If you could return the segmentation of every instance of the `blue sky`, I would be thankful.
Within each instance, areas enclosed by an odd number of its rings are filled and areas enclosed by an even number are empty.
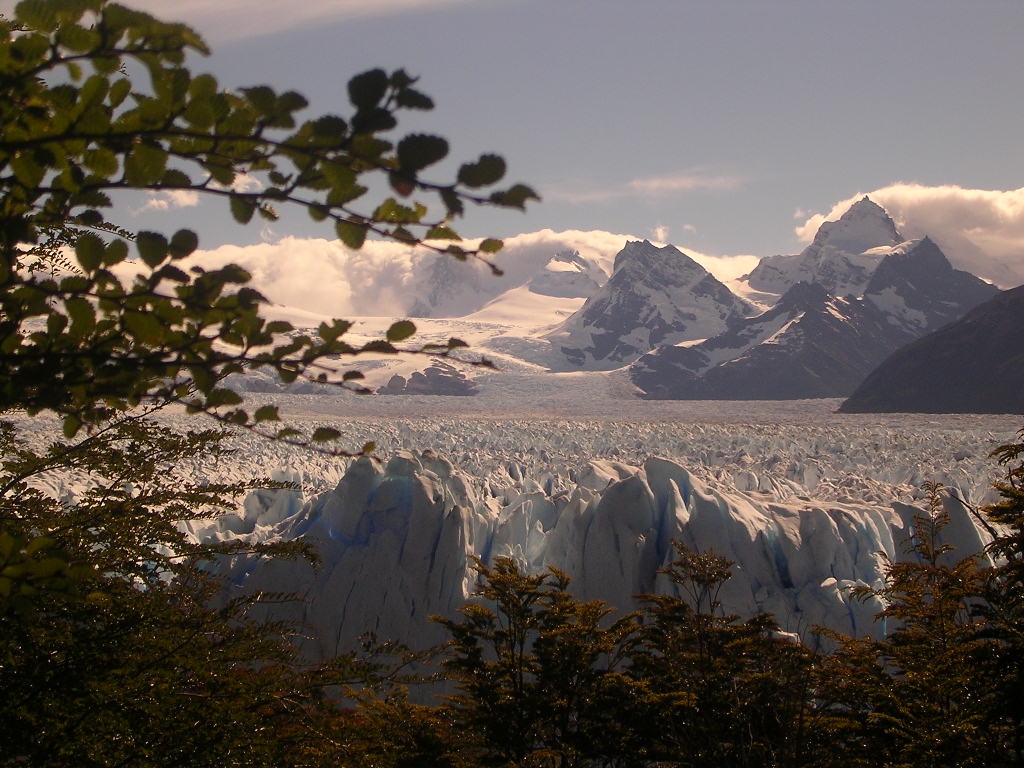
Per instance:
[[[213,55],[192,68],[216,73],[226,87],[266,83],[298,89],[310,98],[313,112],[346,112],[345,85],[351,75],[370,67],[405,68],[435,100],[437,109],[407,125],[449,137],[457,161],[495,150],[508,160],[510,180],[531,183],[545,199],[524,214],[472,209],[461,225],[463,234],[508,236],[543,229],[604,230],[677,243],[705,253],[765,255],[798,252],[813,232],[807,225],[853,196],[888,190],[881,201],[913,237],[927,219],[967,231],[987,227],[1004,245],[1024,236],[1024,110],[1019,77],[1024,68],[1024,4],[1018,0],[628,0],[306,0],[300,5],[268,0],[139,0],[129,4],[192,23],[212,45]],[[206,244],[258,242],[268,232],[226,224],[220,202],[190,209]],[[332,236],[296,214],[275,225],[273,235]],[[139,215],[139,226],[166,226],[158,216]],[[977,200],[988,206],[978,222]]]

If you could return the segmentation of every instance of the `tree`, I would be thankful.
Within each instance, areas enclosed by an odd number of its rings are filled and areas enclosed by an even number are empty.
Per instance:
[[[235,393],[217,385],[225,375],[250,367],[269,367],[288,382],[300,376],[326,381],[328,357],[392,351],[416,330],[407,320],[394,324],[384,339],[354,348],[342,339],[350,324],[339,320],[321,325],[315,334],[299,334],[287,323],[265,321],[258,312],[265,299],[246,285],[250,276],[233,264],[218,270],[182,269],[182,260],[198,248],[197,236],[186,228],[169,235],[143,231],[132,237],[106,220],[112,190],[188,191],[225,199],[235,220],[247,223],[255,214],[272,220],[281,204],[303,207],[314,219],[331,222],[343,243],[357,249],[369,234],[429,247],[458,259],[485,258],[502,244],[487,238],[473,248],[464,247],[451,224],[470,203],[520,208],[536,195],[525,185],[487,191],[505,175],[504,160],[489,153],[461,166],[451,183],[425,181],[421,173],[448,155],[448,143],[441,137],[416,133],[389,139],[400,111],[432,109],[433,104],[405,71],[370,70],[349,80],[348,93],[354,111],[347,119],[334,115],[298,120],[306,102],[299,93],[260,86],[225,92],[210,74],[193,74],[186,66],[190,55],[209,53],[201,38],[186,25],[165,23],[106,0],[22,0],[12,20],[0,22],[0,349],[0,409],[52,410],[62,415],[67,435],[144,401],[174,399],[239,425],[267,424],[278,419],[273,406],[248,414]],[[129,287],[122,286],[111,269],[131,258],[131,240],[144,273]],[[63,245],[74,245],[70,269],[47,275],[32,267],[52,260]],[[372,176],[384,177],[394,194],[378,204],[361,207]],[[463,345],[454,340],[423,350],[444,355]],[[416,193],[435,199],[441,210],[432,214]],[[314,443],[336,437],[329,429],[312,436]],[[344,381],[356,383],[359,374],[349,371]]]
[[[536,195],[524,185],[492,189],[505,173],[504,161],[492,154],[461,166],[452,182],[434,184],[420,175],[449,152],[444,138],[419,134],[389,139],[400,111],[433,107],[408,74],[371,69],[348,82],[353,114],[299,120],[304,98],[264,86],[225,92],[211,75],[191,73],[188,58],[208,51],[195,31],[104,0],[22,0],[0,31],[0,414],[53,412],[62,419],[64,440],[33,449],[10,421],[0,425],[0,746],[0,763],[43,765],[279,765],[330,760],[314,742],[334,713],[323,691],[367,671],[349,658],[309,671],[294,656],[289,625],[253,621],[248,609],[271,596],[232,597],[212,574],[211,560],[240,554],[237,544],[197,543],[182,533],[181,521],[231,508],[246,485],[201,483],[176,470],[183,457],[217,456],[224,433],[212,429],[174,433],[151,421],[149,408],[177,402],[239,427],[262,430],[279,419],[272,405],[250,413],[222,379],[250,367],[269,367],[284,380],[330,378],[334,358],[395,350],[416,331],[411,322],[397,321],[379,341],[354,348],[342,339],[350,324],[338,319],[308,334],[260,316],[265,299],[248,285],[249,275],[235,265],[207,272],[184,261],[199,245],[193,231],[127,233],[106,218],[115,190],[187,191],[223,198],[236,221],[276,217],[275,206],[294,205],[331,224],[344,244],[357,249],[369,234],[422,245],[457,259],[486,258],[502,245],[491,238],[467,248],[451,225],[469,203],[519,208]],[[66,495],[47,493],[45,478],[84,475],[84,492]],[[325,427],[304,438],[288,428],[265,432],[278,439],[325,444],[338,435]],[[393,196],[367,206],[368,177],[385,178]],[[113,271],[135,259],[142,275],[123,286]],[[448,354],[463,344],[453,341],[413,351]],[[358,373],[347,372],[339,383],[357,387]],[[260,554],[310,556],[271,547]],[[441,205],[433,215],[417,195]]]
[[[845,764],[939,766],[990,766],[1003,764],[1001,705],[994,680],[1000,676],[995,645],[987,637],[982,613],[985,575],[977,554],[955,559],[952,546],[942,541],[941,534],[949,521],[940,484],[928,484],[928,510],[915,516],[904,559],[896,561],[884,556],[884,581],[880,587],[862,586],[853,591],[855,596],[880,598],[885,608],[877,615],[893,627],[881,640],[841,638],[838,652],[825,664],[819,694],[834,714],[837,739],[851,748]]]
[[[1001,499],[997,502],[982,509],[986,517],[998,526],[997,535],[987,549],[997,564],[987,572],[985,600],[979,614],[986,621],[985,636],[994,642],[997,673],[991,681],[999,696],[1000,724],[1004,730],[1005,754],[1012,756],[1012,764],[1024,765],[1024,632],[1024,430],[1020,430],[1017,441],[998,446],[991,454],[1006,470],[1005,478],[994,485]]]
[[[231,502],[244,485],[199,483],[174,468],[186,457],[215,457],[220,449],[218,432],[176,433],[141,418],[125,418],[76,443],[57,442],[40,453],[19,442],[9,426],[3,434],[3,470],[0,474],[0,514],[8,540],[46,540],[60,553],[50,561],[56,572],[71,564],[59,590],[20,576],[17,562],[0,572],[0,684],[6,692],[0,705],[0,754],[3,760],[38,765],[216,765],[274,763],[278,748],[273,724],[306,683],[287,666],[293,657],[286,625],[252,622],[247,609],[265,595],[213,601],[224,585],[203,567],[218,555],[231,555],[239,546],[195,543],[185,536],[178,522],[206,516]],[[85,473],[91,486],[73,501],[46,493],[45,486],[75,473]]]
[[[579,602],[568,593],[569,577],[552,567],[542,574],[528,575],[510,558],[498,558],[491,568],[477,560],[480,584],[475,593],[476,599],[460,609],[461,619],[434,618],[448,630],[450,637],[442,661],[443,668],[458,687],[458,693],[451,699],[455,721],[465,728],[478,765],[584,766],[613,764],[631,759],[642,761],[642,754],[629,729],[629,708],[636,686],[623,672],[626,653],[638,629],[631,614],[610,621],[612,610],[599,601]]]
[[[817,764],[806,748],[810,743],[810,684],[813,655],[797,641],[781,634],[775,621],[765,613],[744,620],[724,613],[717,595],[731,575],[732,562],[712,551],[697,552],[678,542],[672,542],[678,557],[662,570],[678,588],[680,594],[646,595],[642,639],[632,657],[631,674],[646,681],[648,693],[638,716],[654,756],[670,765],[768,766]]]

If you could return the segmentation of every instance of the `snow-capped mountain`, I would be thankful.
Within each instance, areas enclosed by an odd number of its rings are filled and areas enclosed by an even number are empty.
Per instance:
[[[957,321],[897,351],[874,370],[841,406],[840,410],[847,413],[881,412],[968,413],[1024,413],[1024,285],[998,294]]]
[[[613,273],[604,286],[588,298],[584,306],[546,336],[554,348],[558,349],[572,368],[595,369],[614,369],[630,362],[658,345],[708,337],[724,330],[730,322],[753,312],[750,305],[737,297],[722,283],[690,257],[670,245],[658,247],[646,241],[628,242],[615,258]]]
[[[904,242],[883,210],[864,198],[837,222],[823,225],[813,245],[785,265],[794,269],[763,272],[752,284],[779,287],[795,275],[814,274],[824,282],[798,282],[788,289],[776,305],[757,317],[734,322],[726,332],[695,345],[664,346],[640,358],[630,369],[631,378],[647,397],[681,399],[780,399],[847,396],[889,353],[958,317],[998,292],[995,287],[966,272],[954,270],[937,245],[928,238]],[[839,247],[855,248],[870,245],[855,259]],[[898,245],[871,246],[881,238]]]
[[[821,286],[835,296],[861,296],[878,264],[891,249],[903,243],[904,239],[885,210],[866,197],[852,206],[839,220],[822,224],[811,244],[799,254],[764,257],[756,268],[742,279],[751,289],[762,292],[781,294],[800,281]]]
[[[864,292],[864,297],[890,316],[893,323],[903,325],[916,336],[933,331],[961,317],[970,309],[990,299],[999,292],[996,287],[967,272],[954,269],[940,248],[928,236],[918,240],[905,242],[886,255],[872,274]]]
[[[775,306],[758,317],[737,322],[727,332],[693,346],[665,346],[644,355],[629,369],[633,382],[650,398],[675,399],[797,399],[843,396],[894,349],[914,338],[910,333],[890,324],[886,315],[869,302],[852,297],[838,298],[816,284],[798,283],[788,290]]]

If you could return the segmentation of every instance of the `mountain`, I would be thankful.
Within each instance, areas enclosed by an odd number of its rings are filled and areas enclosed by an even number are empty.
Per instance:
[[[862,295],[875,269],[890,249],[899,245],[905,241],[886,211],[868,198],[864,198],[849,208],[838,221],[822,223],[811,245],[799,254],[763,258],[755,269],[742,279],[754,291],[781,294],[797,283],[804,282],[820,285],[835,296]]]
[[[737,297],[722,283],[690,257],[670,245],[658,247],[646,240],[629,242],[616,256],[612,274],[606,283],[590,297],[582,307],[546,336],[552,345],[562,353],[571,367],[591,369],[615,369],[661,344],[673,344],[683,340],[705,338],[723,331],[732,321],[751,313],[751,306]]]
[[[737,322],[726,333],[692,346],[664,346],[641,357],[630,369],[631,380],[651,399],[800,399],[844,396],[891,351],[914,337],[891,324],[887,315],[869,302],[851,297],[837,298],[818,285],[799,282],[787,291],[775,306],[758,317]]]
[[[998,291],[995,287],[966,272],[955,270],[935,243],[928,238],[905,242],[883,210],[865,198],[850,209],[838,222],[824,223],[813,244],[800,256],[782,265],[793,269],[762,272],[751,284],[780,287],[795,275],[813,274],[823,282],[798,282],[790,286],[775,305],[758,317],[736,321],[723,333],[692,346],[664,346],[640,358],[630,369],[631,380],[650,399],[796,399],[816,397],[843,397],[849,394],[875,366],[898,348],[960,316]],[[855,259],[841,248],[856,248],[870,246]],[[848,293],[859,286],[860,294]],[[881,240],[889,244],[875,246]]]
[[[963,316],[966,311],[994,297],[999,292],[996,287],[965,271],[954,269],[940,248],[928,236],[919,240],[906,242],[886,255],[872,274],[864,292],[865,298],[890,315],[894,324],[901,324],[916,335],[928,333]]]
[[[961,319],[899,350],[875,369],[840,407],[840,411],[848,413],[881,412],[962,413],[1024,413],[1024,285],[1000,294],[974,309]]]

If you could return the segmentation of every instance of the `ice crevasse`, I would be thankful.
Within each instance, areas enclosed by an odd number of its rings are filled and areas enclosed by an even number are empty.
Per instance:
[[[261,490],[249,495],[241,511],[192,528],[199,538],[307,541],[317,549],[323,562],[315,567],[304,561],[265,560],[243,555],[222,564],[236,589],[291,593],[299,599],[272,606],[276,618],[296,619],[306,629],[305,653],[316,658],[354,649],[365,632],[420,648],[443,640],[443,630],[428,617],[454,614],[472,593],[476,578],[472,556],[487,562],[508,555],[533,572],[553,565],[571,576],[570,590],[582,600],[600,599],[623,612],[635,608],[637,595],[674,589],[660,569],[674,558],[673,539],[699,550],[712,550],[734,561],[733,575],[720,594],[725,611],[746,617],[762,611],[773,613],[783,628],[808,638],[818,624],[855,635],[882,633],[873,616],[883,607],[876,601],[857,601],[848,594],[850,586],[881,583],[881,552],[900,560],[919,507],[895,501],[891,505],[817,500],[762,491],[755,480],[745,490],[698,477],[673,460],[651,457],[638,467],[606,459],[588,461],[569,479],[515,477],[516,465],[509,465],[505,482],[468,475],[432,451],[400,451],[384,464],[366,457],[354,461],[335,488],[303,503],[294,490]],[[981,551],[988,540],[962,505],[947,500],[951,521],[944,534],[960,555]]]

